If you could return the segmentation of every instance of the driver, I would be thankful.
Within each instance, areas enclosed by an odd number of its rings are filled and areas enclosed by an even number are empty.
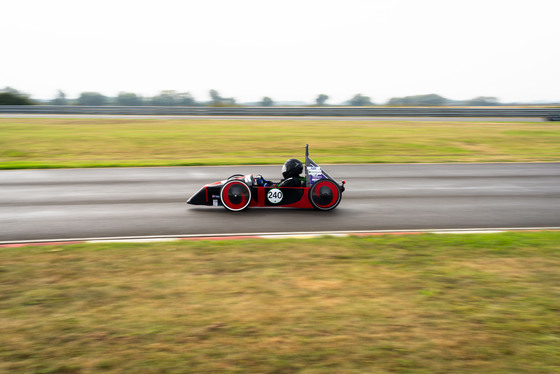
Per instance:
[[[288,159],[284,164],[282,170],[283,179],[277,185],[279,187],[301,187],[303,182],[302,177],[300,176],[303,171],[303,165],[301,161],[297,159]],[[274,186],[276,184],[263,178],[262,175],[255,175],[255,181],[257,185],[268,186]]]
[[[301,187],[302,183],[302,180],[300,176],[303,170],[303,165],[301,161],[297,159],[288,159],[284,164],[282,170],[282,174],[284,178],[278,185],[280,187]]]

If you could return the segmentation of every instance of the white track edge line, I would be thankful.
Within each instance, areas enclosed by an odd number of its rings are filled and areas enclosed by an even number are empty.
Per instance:
[[[308,236],[313,235],[317,236],[330,235],[376,234],[391,233],[407,233],[411,232],[428,233],[454,233],[488,232],[521,231],[548,230],[560,230],[560,227],[527,227],[497,228],[465,228],[459,229],[455,228],[443,229],[419,229],[365,230],[316,231],[292,232],[274,232],[252,233],[225,233],[203,234],[152,235],[138,236],[94,237],[72,238],[43,239],[25,240],[0,241],[0,245],[10,244],[31,243],[73,242],[80,242],[117,240],[121,241],[132,240],[166,239],[213,238],[224,237],[222,238],[243,236],[250,237],[274,236],[278,238],[292,236]]]

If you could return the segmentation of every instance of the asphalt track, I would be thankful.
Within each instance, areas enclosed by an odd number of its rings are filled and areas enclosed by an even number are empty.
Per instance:
[[[398,230],[433,229],[560,227],[560,163],[512,163],[507,164],[392,164],[323,166],[334,178],[346,180],[347,189],[338,208],[329,212],[275,208],[254,208],[238,213],[231,213],[220,207],[199,207],[186,204],[186,200],[204,184],[225,178],[234,173],[259,173],[269,179],[278,180],[282,166],[190,167],[29,170],[0,170],[0,241],[13,241],[55,239],[210,234],[236,234],[316,231]]]

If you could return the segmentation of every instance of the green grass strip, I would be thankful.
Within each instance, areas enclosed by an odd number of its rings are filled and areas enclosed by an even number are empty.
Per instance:
[[[140,166],[184,166],[209,165],[280,164],[290,157],[304,157],[304,145],[309,143],[313,158],[319,163],[409,163],[442,162],[513,162],[560,161],[560,124],[539,122],[529,123],[438,121],[358,121],[350,119],[332,120],[219,120],[81,119],[5,119],[0,119],[0,169]]]

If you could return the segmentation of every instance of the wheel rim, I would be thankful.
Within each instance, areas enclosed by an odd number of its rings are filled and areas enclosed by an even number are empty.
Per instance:
[[[313,206],[318,209],[323,210],[327,210],[334,209],[338,204],[340,202],[341,196],[338,186],[334,182],[327,180],[315,182],[310,191],[310,199]]]
[[[226,209],[233,211],[239,211],[245,209],[249,205],[251,198],[251,193],[249,187],[244,183],[240,181],[234,180],[226,183],[221,189],[220,196],[222,203]]]

